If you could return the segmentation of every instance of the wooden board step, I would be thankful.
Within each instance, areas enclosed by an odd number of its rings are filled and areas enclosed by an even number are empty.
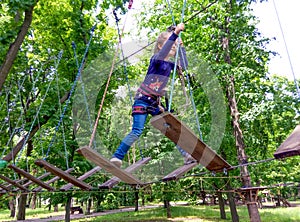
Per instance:
[[[54,191],[55,189],[50,186],[39,179],[36,178],[27,172],[19,168],[14,165],[8,165],[8,168],[10,168],[14,170],[15,172],[32,181],[42,187],[50,191]]]
[[[50,172],[46,172],[48,173],[45,173],[42,175],[38,177],[37,178],[37,179],[41,180],[50,175],[52,174]],[[30,180],[31,181],[29,181],[22,186],[27,187],[33,183],[34,183],[34,182]]]
[[[277,159],[289,157],[293,156],[300,155],[300,125],[298,125],[293,131],[287,139],[279,146],[274,154],[274,157]]]
[[[22,178],[14,181],[17,182],[15,183],[22,184],[26,181],[28,181],[28,179],[26,178]],[[9,183],[5,183],[7,184],[2,184],[8,188],[11,188],[13,185]],[[21,186],[27,187],[25,185],[25,184]]]
[[[46,182],[45,183],[49,185],[50,184],[55,182],[60,179],[62,179],[58,176],[56,176],[52,178]],[[37,186],[34,190],[33,188],[33,192],[39,192],[43,189],[42,188],[40,185],[38,188]],[[67,169],[66,171],[63,172],[68,173],[69,173],[73,171],[74,169],[75,168],[71,168]]]
[[[78,176],[78,180],[82,181],[94,174],[101,170],[101,167],[97,166],[96,167],[87,172],[79,177]],[[72,183],[69,183],[60,188],[60,190],[65,191],[69,190],[70,189],[74,186]]]
[[[84,190],[91,190],[92,188],[91,186],[77,179],[73,176],[56,167],[44,160],[40,159],[40,160],[35,161],[35,164],[46,169],[46,170],[59,177],[65,180],[66,181],[71,183],[80,188]]]
[[[9,178],[2,175],[0,175],[0,179],[1,179],[11,184],[16,187],[17,187],[22,190],[24,191],[28,191],[29,190],[25,187],[21,185],[13,180],[12,180]]]
[[[161,114],[151,118],[150,122],[153,126],[159,130],[172,141],[194,157],[199,163],[205,167],[210,171],[216,172],[231,168],[231,165],[229,164],[212,149],[203,142],[183,123],[179,120],[172,114],[168,112],[165,112]]]
[[[1,191],[10,191],[12,190],[4,185],[0,184]]]
[[[162,180],[165,181],[176,180],[178,179],[193,168],[199,164],[196,161],[195,163],[187,164],[189,165],[184,165],[178,168],[164,177]]]
[[[129,173],[133,173],[135,171],[139,169],[150,161],[151,159],[150,157],[146,157],[134,163],[128,167],[123,171],[125,171]],[[112,178],[99,186],[100,189],[110,189],[114,186],[120,182],[120,179],[116,176]]]
[[[84,156],[87,159],[91,161],[102,168],[106,171],[112,174],[117,177],[123,181],[128,184],[134,185],[143,184],[140,180],[137,179],[129,173],[117,167],[112,163],[110,161],[103,157],[98,153],[94,150],[88,147],[83,147],[79,149],[78,148],[77,152]]]

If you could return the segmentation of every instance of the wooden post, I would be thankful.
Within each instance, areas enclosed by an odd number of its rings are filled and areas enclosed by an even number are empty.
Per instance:
[[[137,188],[135,187],[134,186],[135,196],[135,211],[137,212],[138,211],[138,207],[139,203],[138,204],[139,196],[139,192]]]
[[[91,214],[91,206],[92,200],[90,197],[88,200],[87,210],[86,213],[87,215]]]
[[[72,196],[71,194],[67,194],[67,200],[65,208],[65,222],[70,222],[70,210],[71,206]]]

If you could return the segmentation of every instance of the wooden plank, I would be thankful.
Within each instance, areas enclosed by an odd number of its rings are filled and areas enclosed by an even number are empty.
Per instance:
[[[197,165],[199,164],[195,162],[187,165],[184,165],[178,168],[164,177],[162,180],[165,181],[176,180],[178,179],[193,168]]]
[[[77,179],[71,175],[56,167],[47,162],[47,161],[41,159],[36,161],[35,160],[35,165],[36,164],[41,167],[45,168],[46,170],[59,177],[65,180],[66,181],[71,183],[80,188],[84,190],[91,190],[92,188],[91,186]]]
[[[236,191],[240,192],[247,191],[258,190],[262,190],[270,188],[271,187],[263,186],[261,187],[249,187],[237,188]]]
[[[103,169],[117,177],[126,183],[131,184],[137,185],[138,184],[142,184],[142,182],[137,179],[129,173],[117,167],[108,160],[92,149],[91,149],[87,147],[83,147],[77,150],[77,152],[78,152],[86,158],[94,163],[99,166],[103,168]]]
[[[97,166],[96,167],[87,172],[79,177],[78,176],[78,180],[82,181],[94,174],[101,170],[101,167]],[[60,188],[60,190],[65,191],[69,190],[70,189],[74,186],[72,183],[69,183]]]
[[[41,180],[50,175],[52,174],[49,172],[46,173],[38,177],[36,178],[40,180]],[[30,180],[31,181],[29,181],[22,186],[27,187],[33,183],[34,183],[34,182]]]
[[[55,189],[50,186],[39,179],[36,178],[27,172],[19,168],[14,165],[7,165],[9,166],[7,167],[12,169],[17,173],[23,176],[24,177],[25,177],[37,184],[46,189],[50,191],[54,191]]]
[[[17,187],[24,191],[28,191],[28,189],[14,181],[15,180],[11,180],[11,179],[6,177],[2,175],[0,175],[0,179],[4,180],[9,183],[16,187]]]
[[[25,182],[25,181],[29,181],[28,180],[27,178],[22,178],[14,181],[17,182],[15,183],[21,184]],[[14,185],[10,184],[7,183],[7,184],[8,185],[4,184],[7,188],[10,188]],[[25,187],[27,186],[21,185]]]
[[[1,191],[5,190],[6,191],[10,191],[12,190],[4,185],[0,184],[0,188],[3,189]]]
[[[146,157],[136,162],[125,169],[126,172],[131,173],[139,169],[150,161],[151,159],[150,157]],[[120,182],[120,179],[116,176],[112,178],[99,186],[99,188],[104,189],[110,189],[114,186]]]
[[[298,125],[293,131],[287,139],[279,146],[274,154],[274,157],[277,159],[289,157],[293,156],[300,155],[300,125]]]
[[[172,141],[194,157],[199,163],[211,171],[222,171],[226,168],[227,169],[231,167],[223,158],[216,154],[216,152],[209,147],[203,142],[183,123],[175,117],[175,116],[168,112],[165,112],[161,114],[153,117],[150,121],[153,126],[159,130]]]
[[[56,176],[52,178],[46,182],[45,183],[49,185],[50,184],[55,182],[60,179],[62,179],[58,176]],[[43,189],[42,188],[40,185],[38,188],[37,186],[34,190],[33,188],[33,192],[39,192]],[[63,172],[69,173],[73,171],[74,169],[75,168],[70,168],[65,171]]]

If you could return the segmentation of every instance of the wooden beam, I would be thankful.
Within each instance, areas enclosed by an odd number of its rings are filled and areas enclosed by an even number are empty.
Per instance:
[[[162,180],[165,181],[175,180],[178,179],[187,172],[193,168],[197,165],[199,164],[195,162],[196,163],[187,164],[189,165],[184,165],[177,169],[165,176]]]
[[[54,191],[55,189],[50,186],[39,179],[36,178],[27,172],[19,168],[14,165],[8,165],[8,167],[12,169],[17,173],[23,176],[24,177],[25,177],[37,184],[50,191]]]
[[[91,190],[92,188],[93,187],[77,179],[71,175],[56,167],[52,165],[44,160],[40,159],[40,160],[35,161],[35,164],[46,169],[46,170],[63,179],[68,182],[73,184],[84,190]]]
[[[52,174],[49,172],[46,173],[38,177],[36,178],[40,180],[41,180],[50,175]],[[35,183],[31,180],[29,181],[22,186],[27,187],[33,183]]]
[[[2,190],[9,191],[10,191],[12,190],[4,185],[0,184],[0,188],[2,188]]]
[[[97,165],[101,167],[108,172],[119,178],[126,183],[134,185],[141,184],[143,183],[137,179],[129,173],[117,167],[112,163],[110,161],[103,157],[98,153],[94,150],[87,147],[83,147],[77,150],[77,152],[78,152],[86,158],[91,161]]]
[[[87,172],[79,177],[78,176],[78,180],[82,181],[89,177],[97,172],[101,170],[101,167],[97,166],[96,167]],[[60,188],[60,190],[65,191],[69,190],[70,189],[74,186],[72,183],[69,183]]]
[[[17,182],[15,183],[21,184],[29,179],[25,178],[22,178],[14,181]],[[10,184],[7,183],[7,184],[8,185],[4,184],[7,188],[10,188],[14,185]],[[25,187],[27,186],[21,185]]]
[[[49,184],[50,184],[55,182],[60,179],[62,179],[58,176],[56,176],[54,177],[46,182],[44,183]],[[38,192],[42,190],[42,187],[40,186],[32,190],[35,192]],[[74,169],[75,168],[70,168],[65,171],[63,172],[69,173],[73,171]]]
[[[144,158],[136,162],[125,169],[126,172],[131,173],[139,169],[150,161],[152,159],[149,157],[145,158]],[[106,189],[110,189],[114,186],[120,182],[120,179],[116,176],[112,178],[99,186],[99,188]]]
[[[202,165],[211,171],[222,171],[225,169],[230,169],[231,166],[220,156],[212,149],[197,137],[191,129],[178,119],[172,114],[168,112],[163,113],[155,116],[151,118],[150,123],[168,138],[187,152]]]
[[[0,175],[0,179],[4,180],[9,183],[16,187],[17,187],[24,191],[28,191],[28,189],[14,181],[15,180],[11,180],[11,179],[6,177],[2,175]]]

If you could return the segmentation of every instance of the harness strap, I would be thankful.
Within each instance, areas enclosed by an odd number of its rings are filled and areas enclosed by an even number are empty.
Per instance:
[[[150,88],[143,83],[142,83],[138,89],[138,92],[142,93],[142,94],[150,97],[154,100],[157,100],[160,95],[155,91]]]
[[[146,107],[140,106],[133,106],[132,109],[132,114],[144,114],[148,112]]]

